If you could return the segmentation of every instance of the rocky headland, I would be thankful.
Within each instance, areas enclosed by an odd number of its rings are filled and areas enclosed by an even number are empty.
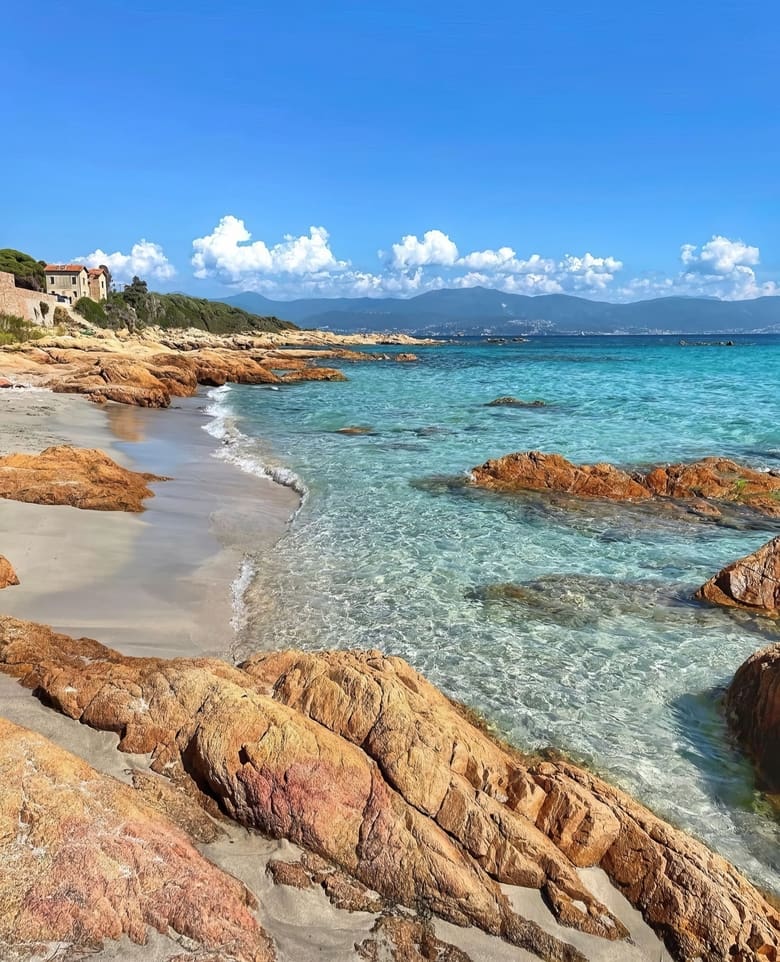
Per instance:
[[[677,502],[698,513],[716,517],[720,512],[719,505],[734,505],[771,518],[780,518],[780,474],[755,470],[725,458],[709,457],[695,462],[656,466],[648,470],[627,471],[607,463],[577,465],[559,455],[526,450],[490,460],[471,470],[472,482],[478,486],[502,492],[515,493],[530,491],[567,494],[580,498],[622,502]]]
[[[408,353],[379,353],[352,349],[345,344],[359,347],[381,344],[415,344],[430,343],[403,336],[388,340],[367,336],[343,337],[316,332],[286,332],[285,336],[217,336],[198,331],[169,332],[149,329],[137,335],[104,331],[92,336],[54,336],[0,349],[0,369],[11,386],[38,385],[56,392],[82,394],[98,404],[108,401],[153,408],[168,407],[172,398],[192,396],[200,386],[218,386],[228,383],[285,385],[311,381],[346,381],[344,373],[328,364],[398,361],[415,362],[418,356]]]

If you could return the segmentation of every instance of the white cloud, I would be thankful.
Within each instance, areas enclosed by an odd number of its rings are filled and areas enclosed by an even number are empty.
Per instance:
[[[717,234],[703,245],[683,244],[680,250],[681,270],[671,275],[650,273],[620,281],[625,265],[617,256],[586,253],[551,258],[535,252],[524,258],[508,245],[460,254],[456,242],[442,230],[432,229],[419,236],[407,233],[386,254],[379,250],[376,270],[355,267],[347,260],[338,259],[331,249],[329,232],[323,227],[311,227],[307,235],[285,235],[282,241],[273,245],[253,239],[243,220],[226,214],[210,234],[193,240],[192,262],[196,278],[213,278],[233,288],[256,291],[283,298],[301,296],[408,296],[445,287],[462,288],[485,286],[513,293],[532,294],[569,293],[611,300],[629,300],[670,295],[710,296],[733,300],[780,292],[776,282],[758,282],[756,275],[760,252],[758,248]]]
[[[110,254],[99,248],[87,255],[75,258],[76,263],[83,263],[90,268],[103,264],[108,267],[115,281],[128,281],[135,275],[145,279],[169,280],[176,274],[174,266],[168,261],[161,245],[143,239],[133,245],[129,254],[125,254],[118,251]]]
[[[285,235],[282,241],[270,247],[262,240],[251,242],[251,236],[243,220],[226,214],[210,234],[192,241],[194,252],[192,259],[196,277],[202,278],[216,276],[228,282],[251,279],[251,275],[289,274],[298,276],[313,275],[323,272],[339,271],[348,268],[348,262],[337,260],[329,246],[329,234],[324,227],[311,226],[308,236]]]
[[[758,247],[748,245],[740,240],[732,241],[722,235],[715,235],[699,249],[694,244],[684,244],[681,248],[681,260],[690,272],[698,272],[708,275],[725,275],[733,272],[740,267],[752,267],[759,264],[760,254]]]
[[[416,236],[411,234],[404,236],[400,243],[392,244],[392,267],[401,270],[429,265],[448,266],[454,265],[458,257],[458,250],[454,242],[440,230],[434,229],[426,232],[421,240]]]
[[[759,282],[754,269],[760,265],[760,249],[739,240],[733,241],[721,235],[716,235],[700,246],[688,243],[682,245],[680,251],[681,271],[672,277],[656,274],[632,279],[615,293],[622,301],[663,296],[702,296],[728,300],[740,300],[780,294],[780,286],[774,281]]]

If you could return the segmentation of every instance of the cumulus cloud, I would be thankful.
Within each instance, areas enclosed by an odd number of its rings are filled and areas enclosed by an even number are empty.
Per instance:
[[[675,294],[704,295],[733,300],[780,292],[775,282],[758,282],[755,269],[759,264],[759,248],[717,234],[701,245],[683,244],[680,250],[681,268],[676,274],[649,274],[622,281],[624,261],[613,255],[567,253],[554,259],[535,252],[523,257],[508,245],[461,253],[455,241],[441,229],[426,230],[422,235],[406,234],[385,253],[378,251],[377,269],[357,267],[333,254],[327,229],[313,225],[305,235],[286,235],[276,245],[253,239],[243,220],[226,214],[210,234],[193,240],[192,264],[197,278],[215,278],[226,285],[279,297],[312,296],[408,296],[445,287],[464,288],[483,286],[521,294],[569,293],[611,300],[629,300]]]
[[[202,278],[216,276],[225,281],[234,282],[252,275],[288,274],[302,276],[342,270],[348,268],[348,262],[337,260],[330,248],[328,231],[323,227],[311,226],[308,235],[285,235],[282,241],[270,247],[262,240],[251,241],[252,236],[241,219],[226,214],[219,222],[212,233],[192,241],[194,253],[192,259],[196,277]]]
[[[696,272],[708,275],[725,275],[731,273],[740,267],[752,267],[759,264],[760,252],[758,247],[747,245],[742,240],[733,241],[721,235],[715,235],[699,248],[692,244],[684,244],[681,248],[681,260],[689,272]]]
[[[399,270],[403,270],[430,265],[443,266],[449,266],[454,265],[458,257],[458,249],[454,242],[444,233],[436,228],[425,232],[421,241],[416,235],[409,234],[403,237],[401,242],[392,245],[392,266]]]
[[[104,265],[108,267],[115,281],[128,281],[136,275],[146,279],[169,280],[177,273],[174,267],[169,261],[160,245],[143,239],[133,245],[129,254],[120,252],[108,253],[99,248],[87,255],[76,258],[76,262],[83,263],[89,267]]]
[[[615,293],[623,300],[664,296],[704,296],[727,300],[740,300],[780,294],[780,288],[775,281],[758,281],[755,269],[760,263],[760,251],[758,247],[750,245],[741,240],[733,240],[721,235],[714,235],[710,240],[700,245],[688,243],[681,245],[680,252],[681,271],[671,277],[657,274],[632,279]]]

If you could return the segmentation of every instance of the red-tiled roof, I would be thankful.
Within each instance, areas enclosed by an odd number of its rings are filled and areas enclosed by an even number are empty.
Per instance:
[[[91,277],[96,277],[102,274],[107,274],[106,270],[102,267],[92,268],[88,269],[88,275]]]
[[[83,265],[73,264],[62,265],[52,264],[47,264],[45,268],[45,272],[56,273],[77,273],[85,269]]]

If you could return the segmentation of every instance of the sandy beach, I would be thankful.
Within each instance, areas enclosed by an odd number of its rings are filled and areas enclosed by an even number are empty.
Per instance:
[[[171,478],[154,486],[155,495],[142,514],[84,511],[75,508],[4,501],[0,506],[5,553],[12,555],[22,584],[3,601],[6,614],[47,622],[71,634],[96,636],[130,654],[168,656],[201,654],[218,655],[231,651],[234,586],[244,552],[269,550],[282,534],[298,500],[292,492],[211,456],[219,444],[202,429],[208,400],[204,395],[180,400],[174,409],[151,411],[116,405],[103,410],[78,398],[38,391],[11,391],[0,396],[2,422],[1,451],[37,452],[56,442],[103,450],[122,465]]]
[[[235,633],[235,585],[245,553],[251,549],[255,556],[274,549],[299,501],[294,493],[263,478],[254,477],[214,455],[220,444],[203,429],[208,399],[204,394],[178,401],[172,409],[148,411],[112,404],[100,408],[79,398],[37,390],[0,391],[0,452],[35,452],[57,442],[100,448],[124,466],[171,478],[153,485],[155,496],[141,515],[0,501],[3,553],[12,558],[22,584],[2,596],[4,613],[49,624],[70,635],[96,637],[127,655],[186,656],[213,655],[229,659]],[[287,841],[276,842],[224,821],[220,840],[200,847],[213,862],[243,880],[259,901],[258,918],[276,942],[280,961],[301,962],[314,957],[332,962],[356,959],[354,946],[367,936],[375,918],[371,913],[338,911],[319,888],[307,892],[274,884],[264,870],[269,858],[297,859],[301,851]],[[503,886],[516,909],[587,953],[589,958],[606,962],[652,962],[669,957],[656,936],[600,870],[586,870],[582,877],[632,933],[634,944],[612,943],[557,925],[537,891]],[[89,761],[96,769],[128,782],[131,770],[148,767],[149,757],[117,753],[115,735],[94,731],[51,711],[13,680],[0,675],[3,714]],[[483,933],[435,920],[437,936],[459,946],[475,960],[511,961],[535,957]],[[169,957],[171,940],[157,934],[143,947],[124,939],[104,946],[100,959],[152,960]]]

